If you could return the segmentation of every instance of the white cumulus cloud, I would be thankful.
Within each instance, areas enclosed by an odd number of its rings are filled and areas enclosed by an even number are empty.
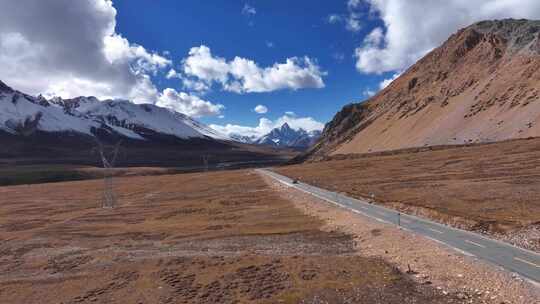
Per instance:
[[[204,93],[210,90],[210,89],[209,85],[202,81],[195,80],[187,78],[182,78],[183,87],[188,90],[193,91]]]
[[[219,84],[224,90],[238,93],[269,92],[284,89],[321,88],[325,86],[322,77],[327,74],[322,71],[313,59],[307,57],[299,58],[297,57],[287,58],[284,63],[276,63],[269,67],[261,67],[254,61],[246,58],[236,57],[232,60],[228,61],[224,58],[213,55],[209,47],[203,45],[199,47],[193,47],[189,52],[188,56],[182,62],[182,67],[185,78],[188,82],[193,81],[202,82],[209,88],[215,83]]]
[[[254,109],[255,112],[260,114],[264,114],[268,112],[268,108],[266,106],[262,105],[257,105]]]
[[[400,72],[396,72],[398,73],[395,73],[389,78],[384,79],[379,85],[379,89],[381,90],[385,88],[389,85],[402,74]]]
[[[375,91],[368,88],[366,88],[362,93],[363,96],[368,98],[373,96],[377,93]]]
[[[126,98],[141,102],[151,102],[156,100],[157,91],[150,78],[172,63],[166,56],[146,49],[142,46],[131,43],[116,31],[116,11],[111,0],[74,1],[70,0],[21,0],[19,1],[3,1],[0,15],[0,78],[15,88],[33,94],[59,95],[63,97],[71,97],[79,95],[92,95],[102,98]]]
[[[348,0],[347,3],[348,8],[351,9],[356,9],[359,5],[360,7],[361,1],[361,0]]]
[[[352,32],[356,32],[360,31],[362,27],[361,28],[360,19],[360,15],[356,13],[352,12],[350,12],[345,21],[346,29]]]
[[[50,96],[73,97],[83,95],[92,95],[102,99],[128,99],[136,103],[153,103],[195,117],[220,115],[225,106],[207,101],[195,96],[169,88],[159,92],[151,78],[162,71],[167,79],[180,78],[182,74],[171,68],[172,64],[166,52],[160,54],[130,42],[116,31],[116,11],[111,0],[82,0],[78,1],[66,0],[20,0],[18,1],[3,1],[0,15],[0,79],[17,89],[32,94],[44,94]],[[185,87],[195,91],[202,91],[206,89],[203,83],[184,83]]]
[[[343,23],[348,31],[355,32],[359,32],[362,28],[360,19],[362,15],[358,12],[361,4],[361,0],[348,0],[347,3],[347,14],[340,15],[338,14],[332,14],[328,15],[327,20],[328,23],[333,24]]]
[[[160,95],[156,105],[163,107],[169,108],[192,117],[213,116],[220,116],[222,111],[225,107],[220,104],[216,104],[203,100],[197,96],[191,95],[184,92],[178,92],[172,88],[167,88]]]
[[[211,54],[211,50],[207,46],[203,46],[191,48],[187,56],[183,61],[183,70],[186,75],[195,77],[208,83],[217,82],[224,84],[228,82],[228,74],[230,69],[229,65],[224,58],[219,57],[215,57]]]
[[[327,18],[328,23],[333,24],[335,24],[341,22],[343,19],[343,17],[337,14],[330,14]]]
[[[167,73],[166,76],[167,79],[180,78],[181,75],[174,69],[171,68]]]
[[[250,4],[245,4],[243,8],[242,9],[242,14],[249,16],[250,15],[255,15],[257,13],[256,9],[252,6],[248,5]]]
[[[372,14],[379,17],[384,22],[384,28],[376,28],[365,39],[361,46],[356,49],[355,53],[357,60],[356,66],[359,71],[367,73],[379,73],[404,70],[428,52],[439,45],[460,28],[467,26],[475,22],[488,19],[517,18],[540,19],[540,1],[534,0],[478,0],[474,1],[454,0],[441,1],[423,0],[365,0],[369,5]],[[349,6],[359,5],[361,1],[351,0]]]

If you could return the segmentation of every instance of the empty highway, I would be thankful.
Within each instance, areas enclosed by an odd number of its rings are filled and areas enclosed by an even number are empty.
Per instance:
[[[356,199],[334,192],[315,187],[301,182],[293,183],[292,179],[274,172],[267,169],[257,169],[256,171],[269,176],[286,185],[312,195],[318,198],[363,215],[391,225],[398,225],[403,229],[422,235],[452,248],[464,254],[476,257],[515,273],[540,285],[540,254],[526,250],[471,232],[458,229],[418,217],[405,214],[400,214],[395,210],[387,208],[362,200]]]

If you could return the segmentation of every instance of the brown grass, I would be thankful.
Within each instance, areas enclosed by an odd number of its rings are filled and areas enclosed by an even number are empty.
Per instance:
[[[373,193],[376,202],[412,212],[418,213],[447,222],[453,222],[466,228],[475,229],[485,229],[502,232],[540,223],[540,139],[529,139],[504,142],[486,145],[455,147],[440,150],[419,152],[415,151],[398,153],[394,155],[352,155],[336,160],[283,167],[276,169],[281,173],[327,189],[340,191],[356,197],[370,198]]]
[[[119,197],[119,207],[112,210],[99,209],[102,181],[97,180],[7,187],[0,187],[0,298],[7,303],[312,303],[317,299],[325,299],[330,303],[342,303],[347,299],[375,303],[451,303],[452,297],[444,297],[431,287],[417,285],[389,264],[378,258],[367,258],[356,255],[352,236],[335,231],[322,231],[323,221],[305,214],[269,188],[259,176],[248,170],[210,173],[122,178],[116,179],[116,190]]]

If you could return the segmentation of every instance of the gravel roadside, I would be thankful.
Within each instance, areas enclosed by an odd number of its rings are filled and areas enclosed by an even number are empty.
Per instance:
[[[283,197],[294,202],[296,206],[307,214],[321,218],[326,221],[325,229],[329,231],[337,230],[354,235],[356,251],[360,255],[371,257],[382,257],[389,262],[396,265],[402,272],[407,273],[416,281],[422,284],[432,284],[446,294],[456,295],[466,303],[487,303],[500,304],[504,303],[527,304],[540,304],[540,287],[524,280],[519,277],[472,257],[461,254],[441,244],[426,238],[342,209],[297,190],[292,189],[266,176],[262,176],[266,182]]]

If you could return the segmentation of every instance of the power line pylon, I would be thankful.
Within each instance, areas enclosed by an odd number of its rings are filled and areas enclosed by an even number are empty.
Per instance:
[[[98,140],[98,150],[100,154],[101,159],[104,170],[104,183],[102,201],[102,208],[106,208],[111,209],[116,207],[116,198],[113,187],[113,171],[118,154],[121,142],[119,142],[115,145],[111,155],[107,158],[105,150],[102,144]]]

